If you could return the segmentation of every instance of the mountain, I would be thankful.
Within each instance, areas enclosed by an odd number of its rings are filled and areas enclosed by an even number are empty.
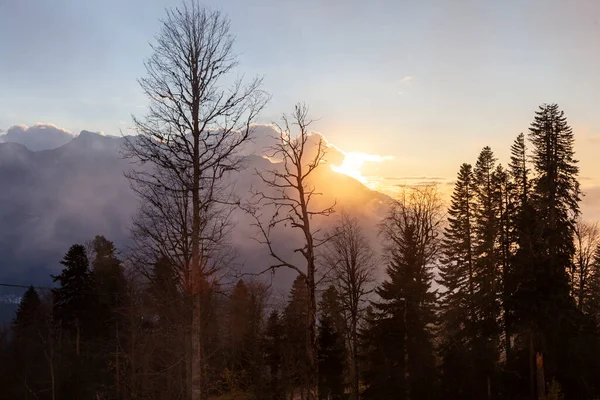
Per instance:
[[[123,138],[82,131],[78,136],[59,148],[34,152],[21,145],[13,143],[0,143],[0,283],[4,282],[27,285],[51,285],[50,274],[56,274],[61,268],[59,261],[71,244],[86,242],[98,234],[113,240],[118,248],[125,249],[129,243],[129,225],[138,203],[123,173],[132,167],[129,161],[121,159],[119,151],[123,143]],[[388,197],[366,187],[352,178],[325,167],[317,170],[319,174],[315,176],[315,183],[324,196],[314,197],[318,205],[327,206],[336,203],[337,207],[359,214],[368,235],[374,238],[377,230],[377,224],[385,213]],[[232,241],[239,263],[247,271],[255,272],[269,266],[271,261],[264,248],[251,239],[258,233],[251,226],[249,217],[238,210],[233,219],[236,223],[232,236]],[[248,154],[245,159],[245,169],[230,178],[228,185],[243,195],[249,193],[251,188],[264,190],[264,185],[254,172],[268,168],[278,168],[277,164],[257,154]],[[277,243],[292,256],[291,250],[298,239],[296,233],[281,229],[277,236]],[[287,286],[293,278],[293,273],[283,272],[276,275],[278,283]],[[335,222],[335,217],[314,223],[325,230]]]

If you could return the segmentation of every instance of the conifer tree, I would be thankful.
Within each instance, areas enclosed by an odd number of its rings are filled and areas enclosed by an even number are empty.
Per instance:
[[[269,374],[270,380],[266,398],[273,400],[283,400],[285,395],[283,377],[283,363],[285,340],[283,325],[279,314],[277,310],[273,310],[269,315],[266,325],[263,345],[265,354],[265,359]]]
[[[535,175],[533,193],[533,199],[536,210],[537,233],[539,240],[536,246],[537,259],[533,282],[535,298],[529,304],[534,307],[531,311],[536,333],[535,348],[544,357],[545,373],[548,378],[556,377],[563,386],[567,385],[565,374],[570,376],[573,371],[567,371],[563,364],[567,355],[563,353],[565,340],[570,340],[573,327],[559,321],[573,320],[572,313],[574,305],[570,293],[568,276],[574,253],[574,223],[579,214],[579,203],[581,195],[577,175],[579,170],[574,155],[574,138],[572,130],[568,125],[563,111],[555,104],[546,104],[539,107],[531,124],[529,137],[533,145],[532,160]]]
[[[87,345],[94,334],[95,314],[97,307],[92,276],[86,251],[84,245],[76,244],[71,246],[61,262],[64,267],[61,273],[52,279],[59,284],[58,288],[52,290],[54,302],[53,307],[53,315],[60,328],[70,340],[70,346],[67,357],[73,363],[63,378],[59,392],[60,398],[70,394],[77,398],[90,398],[97,393],[96,371],[90,359],[91,354]]]
[[[499,164],[493,174],[494,193],[495,197],[494,201],[497,207],[497,221],[498,237],[496,249],[497,254],[498,276],[497,298],[499,310],[498,326],[502,333],[502,341],[504,345],[504,354],[506,362],[511,356],[511,321],[509,305],[510,287],[511,261],[514,251],[513,240],[512,213],[514,209],[512,193],[513,187],[508,172]]]
[[[284,363],[285,379],[288,393],[300,393],[303,398],[305,398],[309,389],[311,369],[306,350],[306,345],[308,338],[308,317],[307,302],[308,290],[305,279],[301,276],[297,276],[293,283],[289,296],[288,304],[285,308],[283,316],[284,331],[286,340],[284,359]]]
[[[13,371],[19,383],[17,392],[13,393],[14,398],[30,398],[41,395],[42,392],[48,389],[47,380],[47,369],[45,368],[44,351],[42,336],[47,328],[45,324],[45,315],[40,298],[36,290],[31,285],[24,294],[17,310],[13,325],[13,340],[15,355],[15,362]],[[5,389],[7,394],[12,391]]]
[[[54,298],[54,309],[53,311],[55,319],[63,328],[74,332],[75,337],[76,353],[79,357],[80,352],[81,338],[83,334],[87,334],[92,332],[87,332],[87,323],[91,321],[93,317],[90,312],[94,306],[95,297],[94,299],[92,276],[89,267],[89,262],[84,245],[76,244],[71,246],[69,250],[60,262],[65,267],[59,275],[53,277],[54,282],[58,282],[60,286],[52,291]]]
[[[344,378],[346,355],[344,339],[345,324],[342,315],[342,309],[339,296],[334,286],[329,286],[323,294],[320,304],[320,313],[318,330],[319,360],[319,397],[322,399],[342,399],[344,394]]]
[[[440,329],[442,333],[440,347],[443,395],[449,398],[486,398],[486,393],[484,384],[485,377],[481,376],[475,365],[474,345],[478,337],[478,323],[476,269],[474,254],[475,241],[474,236],[476,197],[472,167],[468,164],[461,164],[448,212],[448,222],[442,244],[442,256],[439,268],[439,283],[443,288],[440,298]]]
[[[382,228],[388,242],[388,265],[386,270],[387,278],[375,291],[381,300],[373,303],[374,317],[370,322],[367,344],[367,369],[365,373],[367,388],[364,393],[364,399],[386,399],[390,398],[409,399],[433,399],[436,392],[436,376],[434,363],[433,334],[432,328],[435,322],[435,305],[436,293],[430,288],[433,278],[432,263],[436,261],[438,246],[438,230],[441,219],[439,212],[439,199],[434,188],[413,189],[396,203]]]
[[[500,277],[498,273],[500,261],[499,240],[500,227],[499,210],[500,206],[496,185],[496,159],[490,147],[486,146],[480,153],[473,171],[473,185],[475,196],[473,235],[475,293],[475,306],[477,310],[476,337],[473,350],[477,360],[477,369],[486,374],[487,398],[491,398],[491,391],[495,389],[492,380],[498,355],[499,328],[498,324],[499,310]]]

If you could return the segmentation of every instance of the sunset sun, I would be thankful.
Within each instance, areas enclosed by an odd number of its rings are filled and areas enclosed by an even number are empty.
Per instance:
[[[356,152],[348,152],[344,154],[344,159],[341,165],[332,165],[331,167],[333,171],[347,175],[366,185],[368,184],[368,179],[362,175],[361,169],[366,162],[375,163],[382,162],[390,157]]]

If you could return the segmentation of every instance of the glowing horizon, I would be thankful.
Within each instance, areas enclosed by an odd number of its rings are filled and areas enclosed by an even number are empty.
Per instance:
[[[340,165],[332,165],[331,168],[334,172],[340,173],[352,177],[366,186],[371,188],[374,182],[369,182],[368,178],[362,175],[361,169],[365,163],[369,162],[372,163],[380,163],[384,161],[394,159],[390,156],[383,156],[374,154],[370,154],[358,152],[342,152],[344,159]]]

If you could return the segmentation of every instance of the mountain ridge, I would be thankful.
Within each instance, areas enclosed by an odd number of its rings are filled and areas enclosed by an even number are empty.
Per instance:
[[[0,268],[0,280],[27,285],[31,284],[48,285],[50,281],[49,274],[60,270],[59,261],[72,243],[83,243],[98,234],[114,241],[118,248],[125,249],[130,244],[129,225],[139,203],[123,173],[133,166],[121,157],[120,151],[124,138],[83,131],[69,142],[54,149],[32,151],[21,145],[9,142],[0,144],[0,188],[4,188],[0,194],[0,257],[5,266]],[[340,174],[326,167],[318,170],[318,180],[326,183],[320,204],[338,200],[339,206],[361,212],[369,235],[375,234],[376,226],[384,211],[387,195],[371,190],[350,176]],[[239,253],[239,263],[256,271],[271,261],[265,249],[249,246],[247,239],[254,234],[246,217],[238,212],[232,241]],[[245,155],[246,166],[235,178],[234,184],[240,192],[248,193],[251,186],[264,190],[254,171],[266,167],[277,168],[277,164],[255,153]],[[335,223],[333,218],[325,224]],[[283,277],[285,285],[290,279]]]

